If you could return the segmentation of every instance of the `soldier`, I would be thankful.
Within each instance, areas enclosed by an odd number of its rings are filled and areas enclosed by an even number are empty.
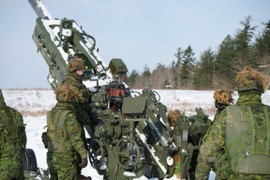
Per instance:
[[[84,71],[85,69],[84,61],[80,58],[74,58],[69,61],[67,68],[68,73],[62,83],[63,84],[74,86],[77,90],[79,92],[77,92],[79,100],[79,103],[85,105],[83,104],[87,104],[89,99],[89,91],[83,83],[82,83]]]
[[[215,101],[215,106],[217,109],[217,111],[215,115],[214,120],[216,119],[216,118],[221,112],[223,110],[228,106],[233,104],[232,91],[227,90],[223,89],[219,89],[214,92],[214,96],[213,97]]]
[[[76,88],[79,98],[78,106],[76,107],[79,121],[82,125],[89,124],[92,129],[90,130],[94,131],[93,125],[97,125],[97,114],[94,107],[91,103],[91,93],[87,87],[82,82],[85,69],[85,65],[83,60],[80,58],[75,58],[71,59],[68,64],[67,69],[68,73],[62,83],[63,84],[70,85]],[[94,135],[92,134],[91,134],[89,135]]]
[[[25,126],[23,123],[23,119],[21,114],[16,110],[6,105],[1,90],[0,91],[0,175],[1,179],[5,180],[16,179],[24,179],[23,174],[23,158],[26,145],[26,139]]]
[[[195,178],[195,170],[197,163],[197,159],[199,151],[198,147],[199,147],[202,138],[206,132],[209,126],[211,121],[201,108],[195,108],[196,114],[188,117],[186,116],[178,110],[170,110],[168,114],[168,120],[170,124],[170,125],[174,127],[174,139],[176,142],[177,138],[175,136],[182,136],[184,131],[188,130],[188,137],[187,142],[181,142],[182,147],[180,148],[187,149],[188,147],[192,147],[189,153],[187,153],[183,156],[184,152],[183,154],[179,152],[175,157],[176,165],[176,169],[175,173],[177,177],[178,178],[182,178],[180,179],[187,177],[192,180]],[[179,164],[181,159],[181,164]],[[189,154],[189,156],[186,155]],[[181,175],[182,177],[179,176]]]
[[[171,127],[174,127],[174,130],[177,125],[177,121],[181,119],[183,115],[182,114],[180,111],[181,110],[169,110],[168,115],[168,121]]]
[[[247,67],[237,73],[236,80],[238,87],[239,100],[238,98],[236,105],[232,105],[225,108],[216,119],[211,127],[208,134],[204,137],[203,142],[200,148],[200,153],[198,159],[198,164],[196,170],[196,179],[207,179],[212,166],[216,174],[216,179],[270,179],[270,153],[269,148],[270,140],[269,136],[270,132],[270,107],[261,103],[261,95],[267,88],[269,81],[269,77],[251,68]],[[227,163],[224,163],[224,159],[228,159]]]
[[[62,85],[66,85],[73,86],[74,89],[76,89],[76,93],[78,96],[78,102],[75,104],[76,108],[77,119],[81,125],[82,127],[87,124],[86,128],[88,128],[88,132],[91,137],[93,137],[94,131],[94,125],[98,124],[97,123],[96,121],[97,117],[94,106],[91,106],[90,99],[90,94],[91,94],[88,88],[84,85],[82,81],[84,76],[85,66],[84,62],[81,58],[75,57],[69,61],[67,68],[68,73],[62,83]],[[82,136],[85,146],[86,148],[87,146],[84,131],[82,131]],[[78,165],[78,176],[83,176],[79,174],[81,173],[81,169]]]
[[[215,91],[214,94],[213,98],[214,98],[215,107],[217,108],[217,111],[214,118],[212,124],[215,120],[215,119],[219,118],[220,115],[223,110],[228,106],[233,104],[232,91],[227,90],[223,89],[219,89]],[[222,166],[226,166],[228,163],[228,159],[224,157],[220,160],[219,165]],[[208,130],[205,135],[206,138],[209,134],[211,130],[211,125],[208,129]],[[217,168],[216,172],[221,176],[222,173],[226,171],[219,171]],[[222,155],[225,153],[223,152],[219,154]]]
[[[76,114],[76,110],[74,104],[78,103],[81,97],[73,86],[66,85],[62,85],[57,89],[56,94],[57,104],[52,110],[48,112],[47,117],[47,122],[48,130],[47,128],[48,141],[47,148],[48,146],[47,161],[51,177],[51,179],[77,179],[77,164],[81,168],[86,167],[88,162],[87,159],[87,152],[83,141],[81,136],[83,131],[82,127],[78,121]],[[80,163],[77,162],[77,157],[78,153],[80,157]]]

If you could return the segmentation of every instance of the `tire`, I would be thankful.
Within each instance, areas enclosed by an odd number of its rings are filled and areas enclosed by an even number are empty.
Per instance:
[[[26,149],[24,154],[23,163],[23,167],[25,171],[32,172],[30,171],[34,172],[37,172],[38,169],[37,164],[36,157],[34,151],[31,149]]]

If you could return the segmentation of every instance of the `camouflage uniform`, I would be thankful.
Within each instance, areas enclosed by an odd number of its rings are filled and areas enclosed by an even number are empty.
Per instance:
[[[92,126],[97,124],[96,120],[97,118],[96,112],[94,106],[91,106],[90,99],[91,101],[91,94],[90,92],[82,82],[83,78],[83,75],[79,75],[77,74],[77,70],[83,70],[85,69],[83,60],[79,58],[75,58],[71,60],[70,59],[67,69],[68,73],[62,83],[64,85],[69,85],[75,87],[79,98],[76,108],[79,122],[83,125],[84,124],[89,124],[92,129]],[[91,130],[94,131],[94,129]]]
[[[81,159],[84,160],[87,158],[87,153],[85,148],[84,143],[81,137],[82,132],[82,128],[76,117],[76,110],[72,103],[77,103],[80,96],[76,94],[76,90],[71,86],[61,85],[56,92],[56,97],[58,101],[56,105],[52,110],[48,112],[47,117],[47,124],[48,128],[47,133],[48,137],[48,141],[47,148],[48,146],[47,161],[51,177],[51,179],[77,179],[77,165],[81,162],[78,162],[77,154],[79,154]]]
[[[216,121],[215,120],[220,118],[221,113],[225,108],[233,103],[232,92],[227,90],[221,89],[219,89],[214,92],[214,96],[213,97],[215,101],[215,106],[217,109],[217,111],[215,115],[212,123]],[[221,150],[223,151],[219,153],[220,157],[217,159],[220,159],[219,162],[218,166],[220,167],[224,167],[228,166],[228,160],[224,154],[224,150]],[[222,169],[216,169],[216,173],[217,173],[219,177],[223,177],[223,174],[227,174],[226,170]],[[208,137],[211,132],[211,125],[205,135],[205,137]]]
[[[84,72],[85,68],[84,61],[80,58],[75,58],[71,59],[68,64],[67,69],[68,73],[62,83],[62,85],[67,85],[71,86],[76,89],[76,93],[79,100],[75,103],[73,103],[76,109],[77,120],[78,120],[82,127],[87,124],[87,128],[91,131],[88,131],[90,136],[92,137],[94,132],[94,125],[96,125],[96,121],[97,117],[95,109],[92,105],[91,107],[90,98],[90,94],[91,94],[87,87],[83,84],[82,79],[83,81],[83,75],[79,75],[76,70],[83,70]],[[82,136],[85,146],[86,147],[87,147],[86,142],[84,131],[82,131],[81,138]],[[81,170],[81,168],[77,167],[78,174],[80,174]]]
[[[77,90],[78,102],[82,104],[86,104],[88,101],[89,95],[89,91],[83,83],[82,84],[83,75],[78,75],[76,71],[79,70],[84,70],[84,63],[82,59],[78,58],[73,58],[75,59],[70,60],[67,68],[68,72],[67,76],[65,78],[62,83],[62,84],[67,85],[74,86]]]
[[[270,107],[261,103],[261,95],[266,88],[269,81],[269,78],[255,70],[248,67],[241,71],[237,74],[236,79],[238,86],[239,99],[237,101],[236,105],[226,107],[214,121],[208,133],[204,138],[200,150],[196,172],[196,179],[207,179],[211,168],[216,172],[216,179],[229,179],[233,180],[238,179],[254,179],[259,180],[270,179],[270,175],[269,146],[270,140],[267,136],[270,132]]]
[[[174,131],[173,133],[174,137],[174,141],[177,142],[176,136],[181,137],[184,131],[188,129],[188,135],[187,142],[183,140],[181,143],[181,148],[188,150],[190,152],[185,154],[181,152],[180,147],[178,153],[175,157],[176,165],[175,173],[178,178],[185,178],[187,177],[192,180],[195,178],[195,170],[197,163],[197,159],[199,151],[198,148],[201,142],[202,137],[206,133],[208,128],[211,123],[211,121],[201,108],[196,108],[195,110],[197,114],[192,116],[187,117],[178,110],[169,111],[168,118],[170,125],[174,127]],[[189,154],[189,156],[186,155]]]
[[[26,140],[25,127],[23,123],[23,119],[20,113],[16,110],[7,106],[6,106],[1,89],[0,92],[0,179],[4,180],[17,179],[23,179],[23,157],[25,149],[26,144]]]

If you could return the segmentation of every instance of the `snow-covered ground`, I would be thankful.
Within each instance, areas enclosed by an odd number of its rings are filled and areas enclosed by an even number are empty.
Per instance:
[[[37,158],[38,166],[43,169],[47,169],[46,156],[47,151],[44,146],[41,140],[41,135],[46,125],[46,112],[52,108],[56,104],[55,96],[54,92],[49,89],[13,89],[11,90],[3,90],[3,94],[7,105],[11,106],[19,111],[23,114],[25,125],[26,123],[27,143],[27,148],[30,148],[34,150]],[[159,94],[161,98],[160,101],[168,107],[168,109],[178,109],[187,114],[185,115],[191,115],[195,114],[195,107],[201,107],[209,116],[211,120],[215,112],[213,96],[213,91],[180,90],[156,90]],[[91,176],[93,180],[98,180],[103,178],[89,165],[81,171],[84,175]],[[262,95],[262,101],[266,104],[270,105],[270,91],[268,91]],[[235,93],[234,98],[236,101],[237,97],[237,93]],[[213,175],[209,178],[213,180]]]

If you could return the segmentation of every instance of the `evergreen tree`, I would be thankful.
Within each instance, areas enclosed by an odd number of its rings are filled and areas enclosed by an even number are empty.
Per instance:
[[[151,73],[150,68],[146,65],[145,64],[144,69],[142,75],[138,80],[136,84],[137,87],[140,88],[152,88],[152,82],[149,80],[152,74]]]
[[[252,39],[254,36],[254,31],[256,30],[256,26],[251,26],[252,17],[251,16],[247,16],[244,21],[241,21],[240,23],[243,27],[243,29],[239,30],[238,31],[235,38],[235,42],[236,52],[234,60],[234,65],[238,70],[243,68],[243,67],[248,65],[254,67],[256,67],[256,60],[253,53],[252,48]]]
[[[250,15],[244,19],[246,20],[239,22],[243,27],[242,29],[238,30],[234,39],[229,35],[226,37],[219,47],[215,64],[215,77],[217,77],[216,85],[234,86],[234,78],[236,73],[241,69],[246,66],[257,67],[256,59],[252,42],[252,38],[254,37],[254,32],[256,28],[255,26],[251,26],[252,17]]]
[[[233,38],[229,35],[227,35],[227,36],[222,42],[219,46],[215,63],[214,62],[215,72],[215,76],[216,78],[214,84],[217,85],[221,83],[227,84],[231,82],[231,78],[232,80],[235,76],[236,71],[234,71],[233,63],[235,55],[235,43]]]
[[[200,89],[209,89],[213,88],[214,72],[214,64],[215,56],[213,51],[212,51],[210,47],[209,49],[203,52],[198,63],[193,81],[195,87],[199,88]]]
[[[145,64],[144,69],[142,75],[144,77],[149,77],[151,74],[150,68],[146,65]]]
[[[139,75],[138,71],[134,70],[132,70],[132,72],[127,76],[126,81],[127,85],[128,85],[132,88],[134,88],[136,81],[139,76]]]
[[[256,54],[258,58],[258,63],[265,66],[266,65],[268,66],[270,63],[270,57],[269,59],[270,53],[270,20],[266,23],[264,23],[265,27],[261,35],[259,35],[256,39],[255,46],[256,50]]]
[[[216,54],[210,48],[203,52],[200,57],[199,62],[195,63],[194,52],[190,45],[183,51],[181,47],[177,48],[177,52],[173,55],[177,58],[167,67],[159,63],[153,71],[152,73],[146,64],[140,77],[137,72],[132,72],[127,79],[130,85],[134,84],[134,79],[136,79],[134,87],[139,88],[165,88],[169,86],[176,88],[193,88],[200,89],[223,88],[231,88],[235,87],[235,83],[234,78],[236,73],[245,66],[250,66],[254,68],[263,67],[270,67],[270,20],[266,23],[262,33],[257,36],[254,44],[254,40],[256,27],[251,25],[252,18],[249,16],[245,18],[245,20],[240,22],[242,28],[236,31],[235,36],[227,35],[218,47]]]
[[[192,82],[191,80],[192,80],[193,71],[195,66],[195,57],[194,59],[195,52],[194,54],[193,50],[190,45],[189,45],[184,52],[183,59],[183,61],[181,65],[181,74],[180,76],[182,85],[186,87],[187,87],[191,86]]]
[[[180,46],[177,50],[176,54],[175,55],[176,59],[177,58],[176,64],[175,62],[175,67],[179,67],[181,64],[183,60],[183,53],[184,53],[181,49],[181,48]]]
[[[184,51],[183,52],[180,46],[178,49],[177,47],[177,52],[174,54],[176,58],[176,62],[173,61],[171,68],[172,73],[171,82],[172,80],[171,84],[175,86],[174,87],[178,88],[181,84],[181,77],[180,79],[181,71],[181,65],[183,61],[183,57]]]

